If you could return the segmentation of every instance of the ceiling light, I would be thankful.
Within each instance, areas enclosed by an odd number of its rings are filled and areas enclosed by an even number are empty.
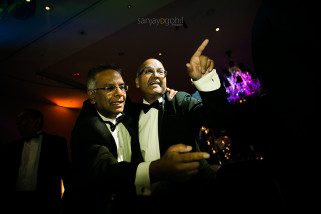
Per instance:
[[[214,30],[217,32],[221,29],[218,27]]]
[[[47,99],[56,105],[61,107],[68,108],[80,109],[82,106],[83,102],[86,98],[80,96],[80,97],[75,96],[73,97],[50,97]]]
[[[79,72],[75,72],[71,74],[73,75],[71,76],[76,77],[80,77],[80,73]]]

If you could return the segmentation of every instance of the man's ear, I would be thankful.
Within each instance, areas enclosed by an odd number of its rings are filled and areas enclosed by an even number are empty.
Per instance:
[[[91,104],[95,104],[96,103],[95,96],[96,92],[95,94],[95,90],[88,90],[87,93],[88,96],[91,103]]]
[[[135,81],[136,88],[139,88],[139,84],[138,77],[137,78],[136,76]]]

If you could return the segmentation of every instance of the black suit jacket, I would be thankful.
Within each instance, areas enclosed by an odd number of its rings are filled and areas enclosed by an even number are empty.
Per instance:
[[[202,125],[206,125],[218,130],[222,129],[224,125],[223,122],[224,105],[226,104],[226,100],[224,98],[224,93],[221,88],[213,92],[200,92],[202,99],[202,101],[196,99],[186,92],[178,92],[171,101],[166,94],[164,97],[163,104],[165,108],[159,111],[159,131],[161,155],[165,152],[168,147],[175,144],[182,143],[193,146],[194,150],[197,150],[197,145],[195,145],[195,139]]]
[[[61,208],[61,179],[63,179],[65,187],[68,187],[70,165],[67,142],[65,138],[47,133],[43,133],[38,169],[37,186],[35,193],[31,193],[38,201],[38,205],[43,212],[50,213],[58,213]],[[9,209],[14,208],[18,208],[23,205],[17,203],[17,194],[15,190],[21,159],[24,142],[23,138],[6,144],[1,158],[3,158],[2,162],[4,168],[3,179],[5,179],[4,184],[4,189],[7,194],[7,199],[11,200],[5,205],[9,205]]]
[[[201,125],[207,125],[212,127],[221,128],[224,126],[223,121],[227,103],[226,100],[226,96],[223,86],[219,89],[212,92],[200,92],[203,101],[201,101],[193,97],[188,93],[180,91],[170,100],[167,92],[163,96],[163,108],[159,112],[159,143],[161,156],[165,153],[168,148],[172,145],[181,143],[193,146],[193,151],[200,151],[196,142],[196,136]],[[214,181],[215,176],[215,172],[211,170],[207,162],[203,160],[199,173],[190,180],[177,182],[175,181],[168,181],[160,182],[157,187],[153,192],[157,208],[160,213],[165,212],[168,207],[175,208],[179,203],[186,204],[192,203],[194,204],[203,201],[201,196],[209,184]],[[133,104],[132,108],[134,112],[136,123],[136,127],[138,130],[138,122],[142,107],[142,104]],[[196,208],[198,206],[188,206],[185,211],[191,211],[190,209]],[[179,206],[178,210],[183,211],[182,206]]]
[[[126,113],[122,123],[124,124],[131,136],[131,141],[132,157],[131,162],[117,162],[117,150],[115,141],[110,132],[92,104],[87,99],[84,103],[80,114],[72,131],[71,142],[71,149],[73,177],[70,191],[66,192],[66,203],[67,210],[73,213],[80,211],[94,213],[105,213],[114,209],[121,210],[130,207],[131,204],[116,206],[121,203],[131,203],[136,190],[134,185],[137,166],[142,159],[140,153],[139,145],[136,131],[134,127],[133,121]]]
[[[180,91],[170,100],[167,91],[163,96],[163,108],[159,112],[159,142],[161,155],[172,145],[181,143],[193,146],[194,150],[198,147],[195,144],[195,139],[201,125],[206,125],[216,130],[220,130],[225,128],[227,123],[226,116],[228,105],[224,88],[220,87],[218,90],[210,92],[200,92],[201,100],[195,98],[185,92]],[[136,105],[132,104],[135,120],[138,121],[141,110],[141,104]],[[138,129],[138,122],[136,122],[136,129]]]

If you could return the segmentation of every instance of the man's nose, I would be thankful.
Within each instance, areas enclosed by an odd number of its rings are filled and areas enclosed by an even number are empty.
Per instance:
[[[118,95],[122,95],[126,94],[126,91],[122,90],[121,88],[117,86],[118,87],[116,87],[114,92]]]

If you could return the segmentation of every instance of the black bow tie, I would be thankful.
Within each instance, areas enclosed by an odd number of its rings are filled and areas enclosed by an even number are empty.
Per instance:
[[[157,110],[161,109],[161,104],[157,99],[156,101],[149,105],[147,104],[143,104],[142,109],[143,110],[145,114],[152,108],[159,109]]]
[[[110,127],[110,128],[112,132],[113,132],[118,124],[121,123],[125,115],[123,113],[122,115],[116,118],[116,123],[115,124],[110,121],[103,121],[111,126]]]

